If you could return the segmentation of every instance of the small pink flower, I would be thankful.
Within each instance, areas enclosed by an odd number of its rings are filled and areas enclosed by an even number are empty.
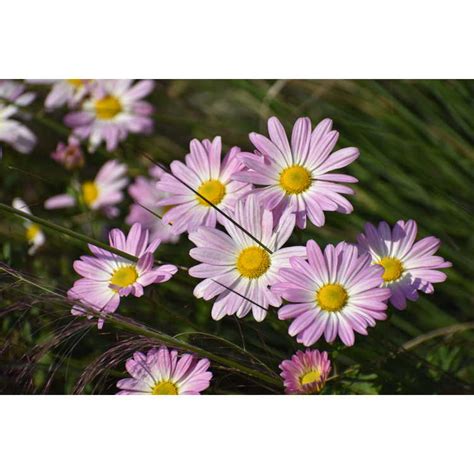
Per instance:
[[[84,165],[84,156],[81,149],[79,140],[75,137],[71,135],[68,139],[68,143],[66,144],[59,142],[55,151],[50,155],[53,159],[62,165],[68,170],[80,168]]]
[[[69,113],[65,118],[66,125],[73,128],[73,133],[81,139],[89,138],[89,149],[92,153],[105,140],[107,151],[112,151],[116,149],[119,143],[126,139],[129,133],[138,133],[147,134],[151,132],[153,127],[153,122],[150,117],[154,108],[148,103],[141,100],[151,92],[154,86],[153,81],[149,80],[140,81],[134,84],[132,80],[97,80],[91,85],[88,98],[81,103],[81,111]]]
[[[357,179],[348,175],[331,173],[332,171],[346,166],[359,157],[358,148],[351,147],[333,151],[339,136],[339,132],[331,130],[333,121],[325,119],[312,131],[310,118],[299,118],[294,125],[290,144],[283,126],[275,116],[268,120],[269,139],[262,135],[255,133],[248,135],[257,150],[255,153],[240,153],[239,158],[249,169],[234,173],[234,179],[260,186],[254,191],[259,197],[267,208],[274,210],[277,216],[285,209],[291,209],[296,215],[296,225],[300,228],[306,228],[307,217],[317,226],[323,226],[325,222],[324,211],[334,211],[347,214],[352,212],[353,208],[349,201],[341,194],[354,194],[352,189],[339,183],[356,183]]]
[[[160,191],[168,193],[170,197],[162,199],[157,204],[161,206],[174,206],[166,214],[163,219],[164,224],[172,224],[172,229],[174,233],[192,232],[202,225],[212,228],[216,226],[216,222],[223,224],[227,219],[208,203],[193,191],[196,191],[225,213],[231,212],[236,202],[240,199],[251,189],[250,185],[235,181],[231,178],[235,172],[243,168],[236,156],[240,149],[236,147],[231,148],[221,163],[221,137],[215,137],[213,141],[205,140],[201,142],[195,139],[190,142],[190,153],[185,157],[186,165],[179,161],[172,161],[171,166],[172,174],[165,174],[159,182],[157,186]],[[189,188],[180,182],[177,178],[187,184]]]
[[[165,206],[159,206],[157,203],[162,199],[169,197],[169,193],[166,193],[157,189],[157,184],[164,172],[158,167],[154,167],[150,169],[150,175],[154,178],[150,179],[141,176],[137,177],[134,183],[129,186],[128,191],[135,203],[130,206],[130,211],[126,219],[127,224],[139,223],[145,228],[149,230],[151,239],[160,238],[162,243],[176,243],[179,239],[179,235],[174,234],[170,225],[163,223],[162,217],[170,208]]]
[[[307,258],[296,257],[290,258],[290,268],[281,269],[279,273],[280,282],[271,288],[292,304],[284,305],[279,311],[279,320],[294,319],[289,328],[289,334],[297,337],[298,342],[310,347],[324,335],[327,342],[333,342],[338,335],[346,346],[353,346],[355,339],[354,332],[367,336],[367,327],[376,325],[376,320],[385,320],[386,301],[390,295],[389,289],[381,288],[383,268],[372,264],[368,255],[359,256],[356,246],[341,242],[337,246],[327,245],[323,252],[317,243],[311,240],[306,243]]]
[[[163,345],[159,349],[153,348],[145,355],[140,352],[135,352],[132,358],[126,362],[126,369],[132,377],[118,381],[117,386],[121,390],[117,395],[198,395],[209,387],[213,372],[208,371],[210,364],[208,359],[198,359],[189,353],[178,356],[177,350],[170,350]]]
[[[305,352],[299,351],[288,360],[283,361],[279,367],[282,371],[280,375],[283,379],[285,390],[287,394],[315,394],[320,392],[324,386],[331,369],[331,363],[326,352],[320,352],[317,350],[311,350],[307,349]]]
[[[124,197],[123,190],[128,183],[127,172],[127,166],[115,160],[112,160],[105,163],[101,168],[93,181],[84,181],[80,186],[75,195],[63,194],[54,196],[45,201],[44,205],[46,209],[54,209],[72,207],[78,204],[77,198],[88,208],[94,211],[103,211],[108,217],[116,217],[119,213],[119,209],[115,206],[120,203]]]
[[[434,293],[433,283],[446,281],[446,275],[438,269],[452,267],[451,263],[438,256],[434,256],[440,245],[440,240],[434,237],[427,237],[415,243],[418,226],[414,220],[403,221],[399,220],[392,229],[386,222],[380,222],[377,228],[369,223],[365,225],[365,232],[358,236],[359,249],[361,253],[370,255],[372,263],[383,267],[383,287],[390,289],[391,293],[390,301],[395,308],[401,310],[406,308],[406,300],[414,301],[418,299],[418,290],[427,293]]]
[[[178,271],[176,266],[168,264],[155,267],[153,255],[160,243],[158,238],[149,243],[149,230],[143,230],[139,224],[134,224],[126,237],[120,229],[113,229],[109,234],[110,246],[134,256],[138,258],[138,261],[132,261],[92,245],[88,246],[94,256],[84,256],[74,262],[74,269],[82,278],[76,281],[68,293],[68,297],[85,305],[75,305],[72,310],[73,315],[84,315],[89,307],[99,312],[114,312],[119,306],[121,297],[129,296],[142,297],[144,292],[144,287],[153,284],[166,282]],[[99,329],[103,324],[103,319],[99,319]]]

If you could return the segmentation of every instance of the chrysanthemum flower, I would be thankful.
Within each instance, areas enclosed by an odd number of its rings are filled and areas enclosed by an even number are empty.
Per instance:
[[[287,394],[315,394],[320,392],[324,386],[331,369],[331,363],[326,352],[320,352],[317,350],[311,350],[307,349],[305,352],[299,351],[288,360],[283,361],[279,366]]]
[[[208,369],[210,364],[208,359],[198,359],[189,353],[178,356],[177,350],[170,350],[162,345],[159,349],[153,348],[145,355],[140,352],[135,352],[132,358],[126,362],[126,369],[133,378],[121,379],[116,386],[121,390],[117,395],[198,395],[209,387],[212,374]]]
[[[68,293],[69,298],[81,302],[84,306],[78,304],[72,308],[72,315],[82,315],[87,313],[87,307],[99,312],[114,312],[120,304],[120,298],[129,295],[141,297],[145,286],[156,283],[165,283],[178,271],[176,266],[168,264],[155,267],[153,254],[160,244],[160,239],[155,239],[149,243],[149,231],[141,228],[140,224],[134,224],[126,237],[120,229],[113,229],[109,234],[109,242],[112,247],[137,257],[137,262],[129,260],[92,245],[88,246],[94,257],[84,256],[74,262],[74,269],[82,278],[76,281]],[[102,325],[104,320],[99,320],[99,329]]]
[[[279,320],[294,319],[289,328],[289,334],[297,337],[297,341],[311,347],[323,334],[327,342],[333,342],[338,334],[343,343],[349,346],[355,342],[354,331],[360,334],[367,335],[366,327],[375,325],[376,321],[385,319],[386,301],[390,295],[390,290],[381,287],[383,270],[380,266],[372,265],[369,255],[358,256],[357,246],[341,242],[337,246],[327,245],[323,253],[318,245],[312,239],[306,243],[307,258],[290,258],[290,267],[279,271],[280,282],[271,287],[290,303],[279,309]]]
[[[196,191],[225,213],[231,212],[236,201],[240,199],[251,189],[250,185],[232,180],[232,175],[244,167],[235,157],[240,150],[237,146],[232,148],[221,163],[221,137],[215,137],[212,143],[208,140],[200,141],[195,139],[190,142],[190,153],[185,157],[186,165],[179,161],[171,163],[172,174],[165,174],[156,187],[161,191],[169,193],[170,197],[161,199],[158,204],[162,206],[174,206],[166,214],[162,220],[166,224],[172,223],[173,232],[177,234],[187,231],[192,232],[202,225],[209,227],[215,227],[217,221],[222,224],[227,220],[217,210],[194,192]],[[176,179],[175,176],[192,188],[188,188]]]
[[[32,222],[25,219],[23,224],[25,228],[25,233],[26,239],[30,245],[28,253],[29,255],[33,255],[45,242],[45,236],[38,224]],[[32,214],[30,209],[27,205],[23,200],[19,198],[15,198],[12,203],[12,206],[17,209],[28,214]]]
[[[0,141],[6,142],[16,150],[25,154],[31,152],[36,143],[36,137],[27,127],[18,121],[11,117],[21,116],[21,107],[28,106],[35,98],[35,93],[25,92],[25,85],[14,81],[4,80],[0,80]]]
[[[150,133],[154,124],[150,117],[154,108],[148,103],[141,100],[151,92],[154,86],[153,81],[149,80],[140,81],[134,84],[132,80],[97,80],[91,85],[88,98],[81,105],[82,111],[69,113],[65,118],[65,123],[72,128],[75,135],[82,139],[89,138],[89,150],[94,151],[105,140],[107,150],[112,151],[117,147],[118,143],[124,140],[129,133]]]
[[[76,196],[65,194],[54,196],[45,201],[45,209],[54,209],[72,207],[77,204],[77,195],[85,206],[94,211],[101,210],[105,212],[107,216],[112,217],[117,216],[119,211],[116,205],[122,201],[124,197],[123,190],[128,183],[128,178],[125,176],[127,172],[127,166],[115,160],[112,160],[105,163],[101,168],[93,181],[86,181],[81,184]]]
[[[75,137],[71,135],[68,139],[68,143],[66,144],[59,142],[55,151],[50,155],[53,159],[62,165],[68,170],[80,168],[84,165],[84,156],[81,149],[79,140]]]
[[[45,100],[45,107],[48,109],[55,109],[66,105],[69,107],[74,107],[85,97],[93,81],[81,79],[69,79],[65,80],[56,80],[52,81],[52,88]]]
[[[172,232],[171,225],[165,224],[158,216],[162,217],[170,208],[156,205],[160,200],[169,196],[169,194],[157,189],[157,183],[164,173],[159,167],[151,167],[150,172],[152,180],[141,176],[136,178],[134,183],[129,186],[128,191],[131,197],[134,199],[135,203],[130,206],[130,211],[126,221],[128,224],[139,223],[150,231],[150,238],[160,238],[161,242],[165,243],[169,242],[174,243],[178,241],[179,236]]]
[[[269,305],[277,307],[281,305],[281,297],[269,288],[277,279],[277,274],[280,269],[289,265],[290,256],[305,256],[305,246],[281,248],[289,238],[294,225],[295,216],[289,212],[284,212],[275,229],[272,211],[263,209],[254,196],[250,196],[246,199],[237,203],[231,217],[267,248],[269,252],[228,220],[222,222],[228,234],[219,230],[203,226],[189,235],[189,239],[197,246],[190,251],[191,256],[202,263],[191,268],[188,274],[198,278],[206,278],[194,288],[194,295],[198,298],[211,299],[218,295],[212,309],[212,318],[218,320],[227,315],[235,314],[239,317],[245,317],[251,310],[256,321],[261,321],[265,318]]]
[[[338,131],[332,131],[332,121],[326,118],[312,131],[310,118],[299,118],[293,128],[290,146],[283,126],[275,116],[268,120],[268,129],[270,140],[264,136],[253,132],[248,136],[258,151],[254,153],[240,153],[239,158],[249,169],[235,174],[234,179],[262,186],[254,191],[260,197],[267,208],[276,210],[277,215],[288,207],[296,214],[296,225],[300,228],[305,228],[307,216],[316,226],[323,226],[325,221],[324,211],[335,211],[347,214],[353,211],[352,204],[340,194],[354,194],[352,189],[339,183],[354,183],[358,180],[350,175],[330,173],[331,171],[344,167],[354,161],[359,155],[358,149],[353,147],[345,148],[332,152],[339,135]]]
[[[391,293],[390,301],[394,307],[401,310],[406,308],[406,300],[415,301],[418,297],[418,290],[428,293],[434,293],[433,283],[443,282],[446,278],[446,274],[438,270],[443,268],[452,267],[451,263],[438,256],[434,255],[440,245],[440,240],[434,237],[427,237],[415,243],[417,232],[417,225],[415,221],[411,220],[406,221],[400,220],[395,225],[392,230],[386,222],[380,222],[377,228],[369,223],[365,225],[365,232],[358,236],[359,253],[369,253],[373,264],[377,264],[383,266],[383,287],[390,289]]]

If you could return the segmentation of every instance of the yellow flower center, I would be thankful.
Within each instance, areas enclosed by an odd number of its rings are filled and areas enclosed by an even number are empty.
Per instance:
[[[156,383],[152,390],[152,394],[155,395],[178,395],[178,391],[176,385],[171,382],[167,381],[163,381]]]
[[[126,266],[118,268],[113,274],[110,280],[110,283],[116,286],[123,288],[133,284],[138,278],[138,274],[134,266],[130,265],[131,266]]]
[[[108,95],[103,98],[96,101],[94,105],[97,118],[104,120],[110,120],[122,111],[122,106],[120,102],[117,98],[113,96]]]
[[[285,169],[281,172],[279,181],[281,186],[287,194],[299,194],[305,191],[310,187],[311,183],[311,174],[305,167],[298,165],[294,165]]]
[[[88,207],[91,207],[96,200],[99,194],[99,190],[95,183],[91,181],[87,181],[82,184],[82,196],[85,203]]]
[[[383,266],[384,269],[383,278],[385,282],[390,282],[399,279],[404,271],[403,266],[400,260],[396,258],[392,257],[384,257],[377,263]]]
[[[315,369],[303,375],[300,380],[301,384],[304,385],[311,384],[311,383],[320,381],[321,377],[321,373],[316,369]]]
[[[317,302],[321,309],[331,312],[338,311],[343,308],[346,304],[348,299],[348,295],[345,289],[339,284],[326,284],[318,290],[316,297]]]
[[[42,228],[36,224],[30,224],[26,229],[26,239],[29,241],[33,241]]]
[[[67,82],[72,86],[77,89],[83,86],[83,80],[79,79],[68,79]]]
[[[216,205],[220,203],[224,197],[226,193],[226,189],[225,185],[218,180],[209,180],[202,183],[197,190],[199,194],[200,194],[213,204]],[[210,204],[200,197],[196,196],[197,201],[202,205],[210,207]]]
[[[271,264],[270,256],[264,249],[258,246],[251,246],[242,250],[238,256],[236,265],[237,269],[242,276],[252,279],[257,278],[267,272]]]

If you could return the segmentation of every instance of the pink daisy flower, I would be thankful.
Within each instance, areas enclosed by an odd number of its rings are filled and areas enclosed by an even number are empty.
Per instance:
[[[237,202],[232,218],[237,222],[267,248],[271,253],[257,243],[227,219],[223,224],[227,232],[203,226],[196,231],[189,234],[189,239],[197,246],[190,251],[191,256],[202,263],[189,269],[189,275],[205,279],[194,288],[194,295],[198,298],[211,299],[217,297],[212,309],[212,318],[218,320],[227,315],[235,314],[239,317],[245,317],[251,310],[256,321],[261,321],[265,318],[269,306],[281,306],[281,297],[270,289],[270,285],[276,283],[278,271],[282,268],[288,266],[290,257],[295,256],[305,256],[305,246],[281,248],[289,238],[294,225],[295,216],[289,212],[284,213],[275,228],[272,211],[263,209],[254,196],[250,196],[245,200]]]
[[[150,179],[140,176],[136,178],[134,183],[129,186],[128,191],[131,197],[134,199],[135,203],[130,206],[130,212],[126,219],[127,224],[139,223],[145,228],[150,231],[150,238],[160,238],[162,243],[174,243],[179,240],[179,236],[174,233],[171,228],[172,226],[163,222],[158,216],[162,217],[169,209],[169,207],[156,205],[160,200],[169,196],[169,194],[157,189],[157,183],[164,173],[159,167],[154,167],[150,169],[150,174],[154,177]]]
[[[28,253],[30,255],[34,255],[39,248],[44,245],[46,239],[44,234],[41,228],[37,223],[32,222],[25,219],[23,223],[25,230],[25,236],[30,246]],[[30,209],[27,205],[23,200],[19,198],[15,198],[12,203],[12,206],[17,209],[28,214],[32,214]]]
[[[279,271],[280,282],[273,286],[273,290],[278,292],[290,303],[279,309],[279,320],[294,319],[289,328],[289,334],[297,337],[297,341],[307,346],[314,344],[323,334],[327,342],[333,342],[338,335],[345,345],[350,346],[354,344],[354,331],[360,334],[367,335],[366,327],[375,325],[376,321],[385,319],[386,301],[390,295],[390,290],[381,287],[383,269],[378,266],[372,265],[369,255],[358,256],[357,247],[341,242],[337,246],[327,245],[323,253],[317,243],[311,240],[306,243],[307,258],[290,258],[290,267]]]
[[[71,170],[75,169],[80,168],[84,165],[84,156],[81,149],[79,140],[72,135],[68,137],[68,143],[66,144],[59,142],[55,151],[50,155],[55,161],[64,166],[67,170]]]
[[[210,227],[216,227],[216,221],[223,224],[227,219],[192,190],[196,191],[225,213],[231,212],[236,201],[240,199],[250,190],[251,186],[240,182],[232,181],[232,175],[243,167],[235,155],[241,150],[237,147],[232,147],[221,163],[221,137],[215,137],[212,143],[208,140],[199,141],[195,139],[190,142],[190,153],[185,157],[186,165],[179,161],[173,161],[170,166],[173,174],[165,174],[156,187],[161,191],[169,193],[170,197],[162,199],[157,204],[161,206],[174,206],[166,214],[163,219],[164,224],[172,224],[173,232],[177,234],[195,231],[201,224]],[[187,184],[189,188],[182,184],[179,180]]]
[[[90,88],[93,81],[81,79],[67,79],[65,80],[56,80],[52,81],[52,88],[45,100],[45,107],[52,110],[66,105],[71,108],[80,103],[80,101],[84,99]]]
[[[331,369],[331,363],[326,352],[320,352],[317,350],[311,350],[307,349],[305,352],[299,351],[288,360],[283,361],[279,366],[287,394],[314,394],[318,393],[323,389]]]
[[[82,256],[80,260],[76,260],[73,266],[76,272],[83,277],[76,281],[68,293],[68,297],[85,305],[75,305],[72,310],[73,315],[82,315],[86,313],[88,307],[100,312],[112,313],[119,307],[121,297],[129,296],[142,297],[144,287],[156,283],[165,283],[178,271],[176,266],[168,264],[155,267],[153,255],[160,243],[159,238],[149,242],[149,231],[141,228],[140,224],[134,224],[126,237],[120,229],[113,229],[109,234],[109,242],[112,247],[137,257],[137,262],[129,260],[92,245],[88,245],[90,250],[95,256]],[[99,322],[99,329],[103,324],[103,318]]]
[[[359,251],[370,255],[373,264],[381,265],[383,269],[383,287],[390,289],[391,293],[390,301],[395,308],[401,310],[406,308],[406,300],[415,301],[418,297],[418,290],[428,294],[434,292],[433,283],[443,282],[448,277],[438,269],[452,267],[451,263],[438,256],[434,256],[440,245],[440,240],[434,237],[427,237],[415,243],[417,232],[417,223],[413,220],[404,221],[400,219],[392,229],[386,222],[380,222],[377,228],[369,223],[365,225],[365,232],[358,236]]]
[[[35,99],[35,93],[25,92],[24,84],[14,81],[4,80],[0,80],[0,142],[8,143],[11,147],[20,152],[26,154],[31,152],[37,141],[35,136],[27,127],[17,120],[13,119],[22,115],[21,108],[28,105]]]
[[[341,194],[354,194],[352,189],[339,183],[356,183],[357,179],[349,175],[333,173],[331,171],[344,167],[359,157],[358,148],[351,147],[332,152],[340,134],[336,131],[332,131],[332,121],[326,118],[312,131],[310,118],[299,118],[293,128],[290,146],[283,126],[275,116],[268,120],[269,139],[262,135],[255,133],[248,135],[257,150],[255,153],[240,153],[239,158],[249,169],[233,174],[234,179],[262,186],[254,191],[260,197],[266,208],[274,209],[278,214],[288,207],[296,214],[296,225],[300,228],[305,228],[307,216],[316,226],[323,226],[325,221],[324,211],[335,211],[347,214],[352,212],[353,208],[349,201]]]
[[[108,217],[114,217],[118,215],[119,211],[116,205],[120,203],[124,197],[123,190],[128,183],[127,172],[127,166],[115,160],[112,160],[105,163],[101,168],[93,181],[86,181],[82,183],[74,196],[69,194],[63,194],[54,196],[45,201],[45,209],[52,209],[72,207],[78,204],[78,198],[88,208],[95,211],[102,210]]]
[[[90,96],[81,105],[82,110],[78,112],[71,112],[65,118],[65,124],[73,128],[73,133],[81,139],[89,138],[89,151],[94,151],[105,140],[107,151],[114,151],[119,143],[125,139],[129,133],[140,133],[147,134],[151,132],[154,123],[150,117],[154,108],[148,103],[141,100],[151,92],[154,86],[153,81],[149,80],[140,81],[134,84],[132,80],[97,80],[90,87]]]
[[[126,369],[132,377],[118,381],[117,386],[121,390],[117,395],[198,395],[209,387],[212,374],[208,369],[210,365],[209,359],[198,359],[189,353],[178,356],[177,350],[170,350],[162,345],[159,349],[153,348],[146,355],[137,351],[126,363]]]

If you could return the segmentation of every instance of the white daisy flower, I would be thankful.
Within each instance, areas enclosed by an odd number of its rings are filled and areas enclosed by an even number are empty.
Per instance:
[[[23,224],[25,228],[25,233],[26,239],[30,245],[28,253],[30,255],[34,255],[37,250],[45,243],[45,236],[41,229],[41,227],[37,224],[25,219]],[[28,214],[32,214],[30,209],[24,201],[20,198],[15,198],[12,203],[12,207]]]

